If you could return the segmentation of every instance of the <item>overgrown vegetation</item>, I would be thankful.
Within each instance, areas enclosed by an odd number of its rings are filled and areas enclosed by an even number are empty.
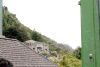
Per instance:
[[[9,12],[7,7],[4,6],[3,9],[3,35],[9,38],[12,38],[17,39],[22,42],[29,40],[33,40],[32,39],[36,41],[48,43],[46,44],[49,44],[49,47],[50,51],[55,51],[57,52],[52,52],[51,55],[55,56],[59,55],[59,60],[53,59],[53,61],[57,63],[60,67],[81,67],[81,60],[79,60],[80,58],[80,56],[77,56],[79,53],[76,49],[75,52],[69,45],[60,43],[57,43],[57,42],[53,40],[48,37],[47,37],[44,35],[43,35],[40,33],[34,30],[32,30],[20,23],[18,19],[16,18],[16,14],[13,14]],[[48,53],[44,53],[46,52],[40,54],[44,55],[48,55]],[[72,55],[73,51],[74,51],[74,56]],[[76,56],[78,58],[73,57]]]
[[[81,47],[77,47],[74,51],[73,54],[77,59],[81,59]]]
[[[58,66],[63,67],[81,67],[81,62],[82,64],[81,60],[78,59],[69,53],[67,52],[62,52],[60,55],[60,59],[57,60],[57,59],[50,58],[48,59],[58,64]]]

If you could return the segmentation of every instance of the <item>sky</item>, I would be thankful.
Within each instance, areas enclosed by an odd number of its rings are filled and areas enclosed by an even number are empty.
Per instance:
[[[35,30],[48,37],[54,40],[59,43],[62,43],[70,45],[71,47],[75,49],[77,46],[81,46],[81,24],[80,20],[81,22],[80,15],[80,6],[78,5],[78,1],[80,0],[3,0],[3,6],[7,6],[9,11],[14,14],[16,14],[16,16],[21,23],[33,30],[35,29]]]

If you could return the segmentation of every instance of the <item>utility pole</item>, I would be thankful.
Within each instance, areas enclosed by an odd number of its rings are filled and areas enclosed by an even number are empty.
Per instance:
[[[0,37],[2,34],[2,0],[0,0]]]
[[[100,5],[99,7],[100,3],[100,0],[81,0],[81,6],[80,4],[81,10],[81,24],[82,38],[82,67],[100,67]]]

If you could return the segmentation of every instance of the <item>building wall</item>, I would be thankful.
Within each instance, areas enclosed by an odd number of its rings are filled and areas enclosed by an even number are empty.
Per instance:
[[[35,51],[40,53],[42,51],[49,52],[49,47],[47,46],[48,45],[42,42],[32,42],[34,43],[30,42],[27,41],[26,43],[28,47],[34,50],[35,50]],[[41,49],[40,50],[40,48],[41,48]]]

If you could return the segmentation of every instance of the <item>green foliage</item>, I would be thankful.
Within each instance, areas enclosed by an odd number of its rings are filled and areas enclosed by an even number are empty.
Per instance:
[[[9,12],[7,7],[3,7],[3,35],[9,38],[11,38],[18,39],[18,40],[23,42],[24,41],[31,39],[33,38],[30,36],[32,36],[31,32],[32,31],[20,23],[16,17],[16,15]]]
[[[68,53],[63,53],[61,60],[52,59],[48,59],[56,63],[58,66],[63,67],[81,67],[81,60],[79,60],[70,54]]]
[[[45,52],[41,52],[40,54],[44,56],[47,56],[45,55],[50,56],[49,53]]]
[[[57,56],[57,52],[56,51],[52,51],[51,54],[53,56]]]
[[[76,48],[74,52],[73,53],[73,54],[76,58],[81,59],[81,47],[77,47],[79,48]]]
[[[27,32],[25,32],[25,31],[21,29],[17,29],[16,27],[11,27],[9,28],[2,33],[6,36],[6,37],[11,38],[17,39],[23,42],[24,41],[29,40],[29,37],[27,36]]]
[[[74,50],[73,50],[71,46],[70,48],[70,46],[66,44],[58,43],[59,46],[61,50],[66,51],[72,54]]]
[[[58,48],[55,49],[55,52],[56,50],[58,54],[61,50],[62,49],[58,47]]]
[[[32,38],[33,40],[42,42],[42,35],[37,32],[34,30],[32,33]]]
[[[81,61],[70,55],[65,55],[61,61],[60,60],[60,65],[64,67],[81,67]]]

